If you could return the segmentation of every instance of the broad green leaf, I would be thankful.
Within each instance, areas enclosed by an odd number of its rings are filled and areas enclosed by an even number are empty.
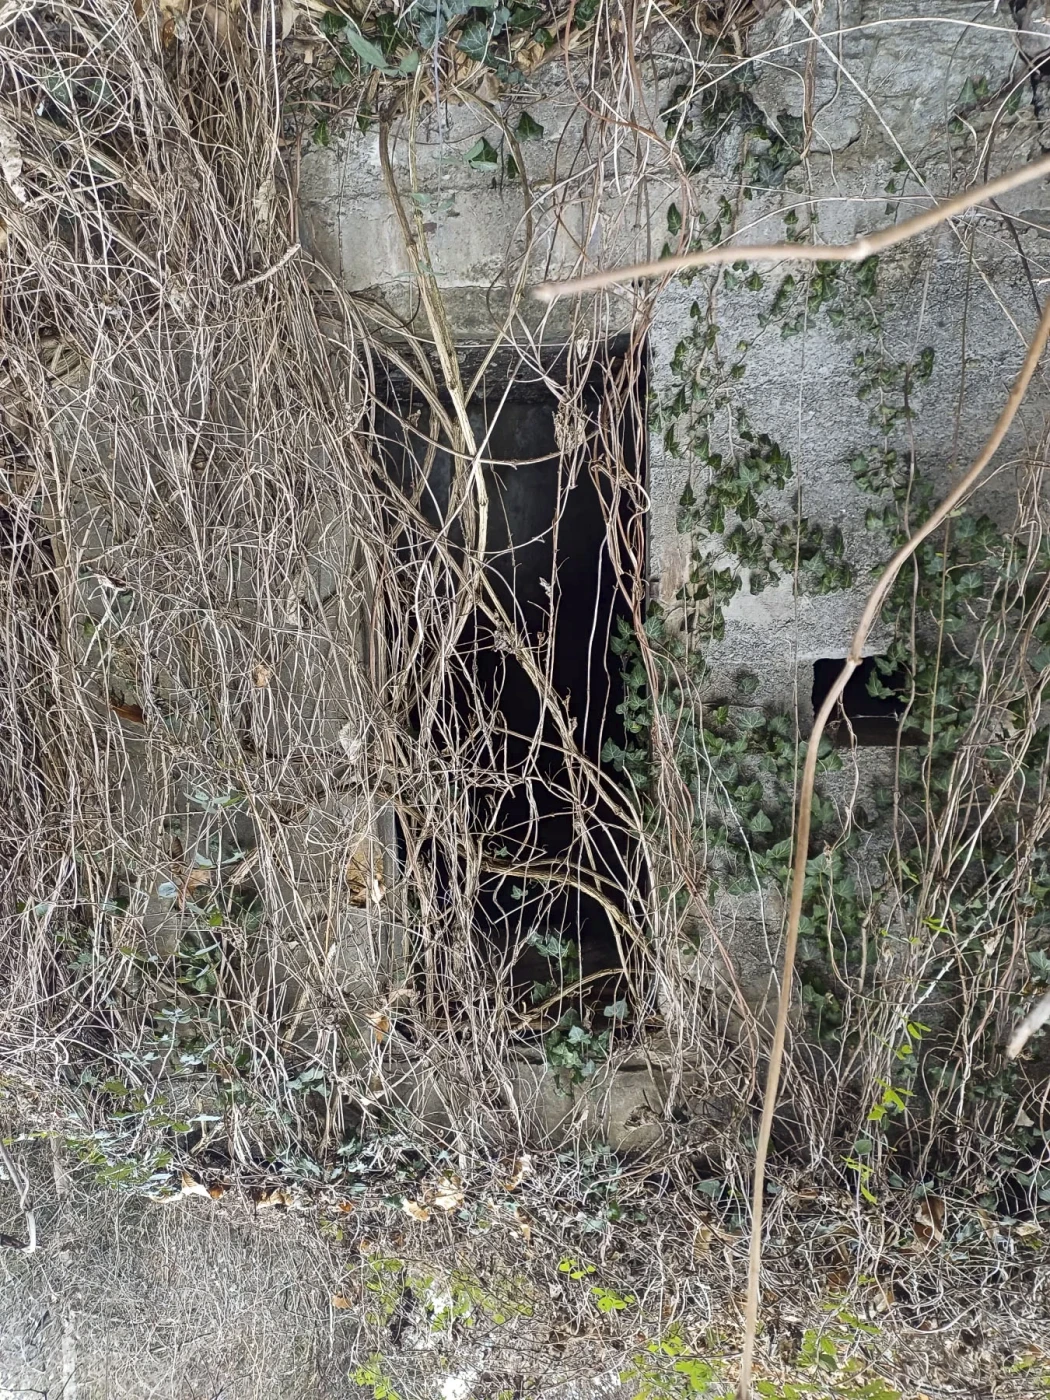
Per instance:
[[[521,114],[516,129],[516,135],[520,141],[541,138],[544,134],[544,126],[538,122],[526,111]]]
[[[345,36],[345,42],[364,63],[383,72],[389,71],[387,60],[381,48],[363,35],[360,31],[355,28],[348,27]]]
[[[473,168],[480,171],[496,171],[499,167],[499,157],[497,152],[487,139],[482,136],[466,155],[467,163]]]
[[[491,35],[489,27],[483,20],[473,20],[465,27],[457,43],[457,48],[476,61],[483,61],[488,53],[491,42]]]

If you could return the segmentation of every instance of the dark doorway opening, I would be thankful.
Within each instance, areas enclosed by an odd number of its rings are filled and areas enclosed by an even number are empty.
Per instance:
[[[887,665],[883,658],[869,657],[863,659],[851,676],[838,703],[833,710],[827,728],[828,735],[835,742],[865,746],[889,746],[918,742],[913,730],[900,728],[907,709],[908,679],[904,670]],[[843,659],[822,659],[814,662],[812,701],[814,715],[818,712],[842,669]]]
[[[640,364],[618,347],[575,386],[568,420],[559,388],[569,368],[564,356],[546,362],[542,376],[508,364],[491,365],[468,408],[471,428],[482,449],[488,507],[485,572],[489,592],[469,613],[442,665],[445,674],[436,703],[432,692],[413,714],[413,723],[437,734],[461,774],[470,774],[464,799],[483,860],[471,908],[472,937],[521,1011],[550,1003],[555,1018],[572,997],[582,1009],[618,1005],[624,995],[621,936],[616,921],[628,919],[640,882],[634,845],[619,802],[622,780],[601,759],[605,742],[625,743],[623,670],[609,640],[641,614],[644,571],[644,384]],[[410,384],[390,374],[380,429],[387,471],[443,540],[451,559],[461,558],[472,527],[457,474],[464,468],[425,425],[433,420]],[[427,848],[440,900],[453,903],[467,871],[437,840]],[[398,565],[409,571],[424,564],[420,543],[405,534],[398,545]],[[428,676],[438,659],[434,637],[415,663]],[[566,754],[565,724],[571,732],[573,753]],[[607,390],[611,380],[622,388],[612,400]]]

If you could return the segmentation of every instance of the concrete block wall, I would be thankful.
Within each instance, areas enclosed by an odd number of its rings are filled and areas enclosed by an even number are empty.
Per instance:
[[[1040,129],[1022,49],[1039,30],[1020,31],[1008,5],[937,0],[917,13],[908,0],[847,0],[807,18],[792,7],[776,8],[747,34],[754,81],[749,94],[771,123],[812,113],[807,153],[778,189],[750,200],[740,199],[741,131],[732,127],[716,145],[714,163],[691,178],[689,193],[696,209],[711,214],[723,198],[734,207],[739,243],[783,239],[785,212],[817,217],[819,240],[839,244],[928,207],[929,200],[1040,155]],[[523,145],[529,185],[470,167],[466,156],[481,135],[498,144],[501,134],[488,112],[463,103],[423,115],[415,159],[417,184],[424,198],[433,261],[457,338],[467,345],[485,343],[504,328],[527,218],[536,228],[527,283],[587,266],[612,266],[654,255],[667,240],[667,205],[683,198],[667,167],[639,146],[599,163],[581,185],[576,179],[586,125],[563,64],[551,62],[496,106],[511,126],[526,109],[545,133]],[[722,350],[750,342],[737,394],[756,430],[767,432],[791,454],[795,475],[780,504],[786,519],[799,511],[844,531],[857,582],[854,592],[797,597],[789,582],[752,596],[745,587],[730,604],[725,640],[711,657],[716,674],[747,666],[762,679],[758,700],[792,701],[798,680],[804,718],[808,701],[807,667],[818,657],[844,655],[877,549],[863,528],[864,503],[846,463],[871,436],[867,413],[851,388],[851,333],[816,317],[803,335],[784,341],[777,326],[758,324],[786,267],[768,272],[764,294],[717,291],[710,305]],[[879,282],[887,348],[902,357],[930,345],[936,360],[913,427],[915,458],[946,481],[974,455],[1004,401],[1035,319],[1032,289],[1012,234],[1001,214],[984,208],[882,257]],[[401,316],[419,319],[413,278],[383,184],[377,134],[353,128],[305,154],[300,194],[302,230],[309,248],[353,293],[384,301]],[[683,488],[697,473],[689,459],[667,457],[655,435],[650,443],[650,567],[655,597],[672,604],[688,561],[674,520]],[[548,347],[586,330],[614,333],[631,323],[633,296],[623,291],[543,310],[526,296],[518,311]],[[649,336],[653,394],[666,392],[673,349],[690,325],[690,306],[706,299],[709,282],[672,280],[660,295]],[[1040,181],[1001,198],[1037,283],[1050,229],[1050,194]],[[659,116],[686,71],[667,61],[637,103],[663,137]],[[1005,453],[1039,432],[1046,397],[1035,394]],[[967,84],[980,81],[1002,99],[973,112],[962,98]],[[393,143],[394,168],[406,195],[410,182],[404,135]],[[894,178],[904,197],[890,198],[885,189]],[[1009,483],[998,490],[1008,509]]]
[[[739,80],[749,59],[749,95],[773,130],[801,118],[806,151],[779,188],[744,199],[740,171],[747,132],[731,119],[714,145],[712,163],[682,182],[666,159],[662,113],[690,69],[657,40],[643,88],[626,95],[632,121],[653,137],[626,136],[593,159],[572,66],[554,61],[535,72],[524,88],[486,99],[512,128],[526,110],[544,133],[523,145],[528,184],[472,168],[467,156],[481,135],[499,145],[500,125],[483,103],[450,103],[422,116],[415,155],[415,186],[424,204],[432,257],[456,337],[464,347],[487,343],[508,328],[550,348],[573,337],[611,335],[630,327],[638,305],[630,287],[545,308],[513,291],[529,222],[535,229],[526,282],[653,257],[668,238],[668,205],[710,216],[727,200],[741,244],[782,240],[791,212],[823,242],[841,243],[927,208],[931,200],[1029,162],[1050,146],[1041,117],[1041,76],[1030,66],[1050,45],[1042,6],[933,0],[918,12],[908,0],[843,0],[838,5],[776,6],[747,34],[747,55],[721,69]],[[694,301],[713,319],[725,357],[746,340],[745,371],[734,388],[754,430],[767,433],[791,455],[794,477],[772,503],[786,521],[801,514],[842,532],[855,584],[824,596],[795,590],[790,579],[752,595],[747,581],[728,606],[724,639],[709,648],[711,696],[728,699],[735,674],[745,668],[760,680],[749,704],[795,708],[802,733],[810,726],[814,660],[844,656],[885,545],[863,527],[867,500],[857,488],[848,462],[872,437],[868,406],[858,401],[851,373],[857,343],[849,328],[817,316],[800,336],[783,339],[778,324],[762,322],[786,266],[763,270],[763,291],[728,290],[716,275],[667,283],[648,328],[653,396],[669,394],[673,349],[690,327]],[[1034,293],[1046,294],[1050,192],[1041,180],[886,254],[880,261],[879,294],[885,352],[901,360],[933,347],[934,367],[918,398],[908,444],[920,468],[946,487],[969,464],[1003,405],[1037,316]],[[421,326],[413,278],[383,184],[377,134],[335,131],[329,148],[311,148],[303,162],[299,213],[304,242],[352,294]],[[649,570],[652,595],[674,616],[692,545],[675,524],[682,491],[705,485],[696,461],[668,454],[655,432],[649,441]],[[771,897],[718,906],[759,1000],[777,958],[782,902]],[[978,503],[1008,519],[1013,495],[1010,463],[1041,440],[1047,405],[1046,387],[1037,383],[1000,457],[1003,466]],[[861,751],[841,798],[879,778],[883,755]],[[411,177],[403,130],[392,154],[398,183],[407,193]],[[877,627],[866,650],[877,654],[889,638]]]

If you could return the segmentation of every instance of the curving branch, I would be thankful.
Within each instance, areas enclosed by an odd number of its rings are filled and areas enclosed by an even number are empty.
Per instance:
[[[750,261],[840,262],[857,263],[906,241],[984,202],[1050,174],[1050,155],[964,192],[908,219],[844,245],[826,245],[799,243],[745,244],[735,243],[595,273],[579,278],[546,282],[536,286],[533,294],[538,300],[549,303],[564,297],[597,290],[649,277],[664,277],[677,272],[730,263],[745,258]]]
[[[764,1092],[762,1114],[755,1155],[748,1283],[746,1299],[744,1341],[738,1385],[739,1400],[750,1400],[752,1361],[758,1321],[762,1248],[761,1238],[766,1164],[784,1051],[805,879],[818,748],[829,717],[862,658],[862,650],[876,620],[903,566],[923,543],[969,495],[1001,445],[1024,398],[1050,333],[1050,303],[1048,299],[1014,385],[992,432],[974,463],[931,515],[893,555],[870,594],[854,634],[843,667],[816,716],[808,744],[799,792],[788,913],[776,1021]],[[1039,163],[1050,170],[1050,160]],[[1027,1022],[1014,1037],[1013,1046]],[[1033,1021],[1039,1006],[1027,1020]]]
[[[7,1235],[0,1235],[0,1244],[27,1253],[35,1252],[38,1247],[35,1214],[28,1204],[29,1192],[29,1183],[24,1173],[16,1166],[3,1143],[0,1143],[0,1161],[9,1179],[18,1192],[19,1198],[19,1208],[25,1216],[28,1241],[24,1243]]]

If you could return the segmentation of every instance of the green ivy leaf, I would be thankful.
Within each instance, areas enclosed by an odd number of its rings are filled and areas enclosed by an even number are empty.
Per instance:
[[[673,235],[678,235],[682,227],[682,216],[676,205],[673,202],[669,207],[667,213],[667,227],[669,232]]]
[[[483,62],[488,54],[492,37],[488,24],[480,20],[474,20],[467,24],[462,33],[457,44],[457,48],[475,61]]]
[[[534,139],[543,138],[545,128],[526,111],[522,113],[516,127],[516,134],[520,142]]]
[[[390,72],[386,57],[381,48],[363,35],[358,29],[348,26],[345,35],[345,44],[368,66],[384,72]]]
[[[493,172],[499,169],[499,157],[497,152],[487,139],[482,136],[466,155],[467,162],[473,169],[486,172]]]

